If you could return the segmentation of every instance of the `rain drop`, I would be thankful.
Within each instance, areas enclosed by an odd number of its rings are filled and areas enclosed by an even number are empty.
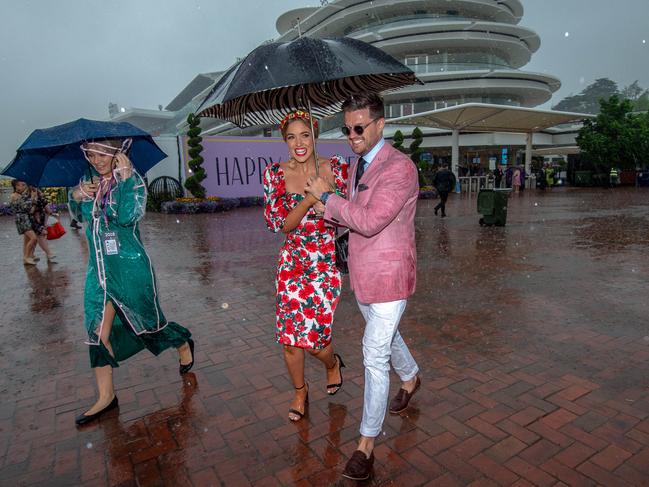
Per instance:
[[[535,207],[538,206],[538,202],[535,202],[534,205]],[[364,165],[363,167],[365,167]]]
[[[179,219],[178,219],[176,219],[176,223],[178,223],[179,225],[180,221]]]
[[[642,42],[642,44],[646,44],[646,39],[643,39]]]
[[[570,33],[566,31],[564,34],[564,38],[565,36],[566,38],[570,36]]]
[[[89,442],[86,444],[86,448],[88,449],[92,449],[93,445],[91,442]]]
[[[227,309],[229,308],[229,304],[227,303],[222,303],[221,307],[223,308],[221,309]]]

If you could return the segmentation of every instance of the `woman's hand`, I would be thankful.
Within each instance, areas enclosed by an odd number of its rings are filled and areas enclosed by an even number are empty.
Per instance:
[[[133,169],[132,163],[129,158],[123,153],[120,153],[115,156],[116,165],[114,171],[121,181],[127,179],[132,175]]]
[[[73,192],[73,196],[76,201],[80,201],[84,199],[93,199],[96,194],[98,185],[93,177],[93,181],[82,181],[79,185]]]

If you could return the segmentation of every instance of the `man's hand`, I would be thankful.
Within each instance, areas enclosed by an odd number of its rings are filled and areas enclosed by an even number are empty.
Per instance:
[[[325,206],[322,202],[318,201],[313,205],[314,211],[315,209],[316,214],[320,215],[324,215],[325,211]]]
[[[326,180],[321,177],[310,177],[305,187],[305,192],[309,193],[319,200],[319,199],[323,192],[332,191],[330,184]]]

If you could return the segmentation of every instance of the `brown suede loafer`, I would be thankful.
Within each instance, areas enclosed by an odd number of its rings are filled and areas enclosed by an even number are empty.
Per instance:
[[[342,474],[345,477],[352,480],[360,481],[367,480],[370,476],[374,461],[373,451],[368,459],[365,453],[359,450],[356,450],[348,461]]]
[[[416,382],[412,392],[408,393],[405,389],[401,388],[396,395],[390,402],[389,411],[392,414],[398,414],[407,409],[409,403],[414,394],[416,393],[419,388],[421,384],[421,380],[418,375]]]

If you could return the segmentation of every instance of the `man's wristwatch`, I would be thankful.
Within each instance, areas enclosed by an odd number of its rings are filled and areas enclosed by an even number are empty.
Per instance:
[[[326,202],[331,194],[334,194],[330,191],[326,191],[321,194],[319,200],[324,204],[326,204]]]

